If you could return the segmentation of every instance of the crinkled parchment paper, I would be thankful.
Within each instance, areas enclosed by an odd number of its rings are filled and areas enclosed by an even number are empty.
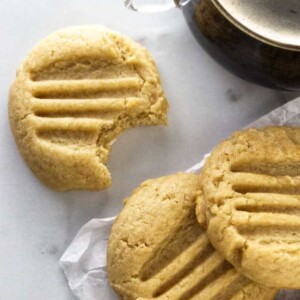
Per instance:
[[[106,266],[106,247],[110,229],[115,217],[101,219],[94,219],[90,221],[82,227],[68,248],[60,259],[60,264],[64,272],[69,283],[70,288],[76,297],[81,300],[109,300],[118,299],[110,287],[107,281]],[[291,101],[252,123],[248,127],[261,127],[269,125],[281,125],[300,126],[300,98]],[[300,290],[298,291],[281,291],[275,300],[296,300],[300,299]],[[205,155],[201,161],[185,172],[197,173],[201,170],[208,155]]]

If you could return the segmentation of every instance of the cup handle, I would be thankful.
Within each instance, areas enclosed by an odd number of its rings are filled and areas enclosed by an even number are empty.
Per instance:
[[[152,12],[156,12],[165,11],[171,9],[175,7],[179,7],[180,1],[181,0],[122,0],[124,1],[124,5],[129,9],[138,12],[145,12],[147,13]]]

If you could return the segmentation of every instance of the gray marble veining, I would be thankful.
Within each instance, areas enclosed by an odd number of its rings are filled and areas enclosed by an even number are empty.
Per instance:
[[[0,148],[0,243],[0,299],[18,300],[63,299],[73,299],[58,263],[59,258],[80,227],[92,218],[116,215],[122,206],[122,199],[145,179],[187,169],[195,163],[219,141],[235,130],[243,127],[257,118],[296,96],[298,93],[284,93],[258,87],[235,77],[220,67],[199,47],[189,31],[179,10],[175,9],[171,11],[149,15],[141,15],[125,10],[121,0],[75,0],[71,1],[49,0],[1,0],[0,5],[0,35],[2,43],[0,49],[0,91],[1,95],[0,124],[1,139]],[[17,150],[9,128],[7,108],[8,91],[18,65],[32,46],[43,37],[55,30],[63,27],[81,24],[102,24],[131,36],[149,49],[156,61],[162,78],[164,89],[170,104],[169,127],[149,127],[132,129],[120,136],[113,147],[109,164],[113,179],[113,187],[101,192],[80,192],[58,193],[50,190],[39,182],[25,165]]]

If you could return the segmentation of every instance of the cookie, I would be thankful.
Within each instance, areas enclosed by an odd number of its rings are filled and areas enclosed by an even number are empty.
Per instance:
[[[40,180],[55,190],[64,190],[79,189],[98,190],[108,187],[111,183],[111,177],[106,165],[111,147],[116,137],[126,129],[139,125],[147,125],[166,124],[168,105],[162,90],[158,73],[154,62],[147,50],[129,38],[100,26],[82,26],[63,29],[52,34],[40,42],[29,54],[20,67],[10,92],[9,111],[10,123],[18,148],[27,164]]]
[[[202,226],[197,221],[195,213],[196,198],[200,196],[199,183],[199,176],[192,174],[177,174],[146,181],[125,201],[125,206],[112,227],[108,248],[107,269],[111,285],[123,300],[146,299],[187,300],[191,299],[220,300],[232,299],[236,300],[247,299],[265,300],[275,298],[276,290],[259,286],[241,275],[213,249]]]
[[[300,289],[300,146],[300,129],[289,127],[268,127],[261,129],[250,129],[236,133],[218,146],[207,160],[201,178],[205,199],[206,213],[209,239],[222,256],[230,262],[242,273],[249,278],[266,286],[277,288]]]

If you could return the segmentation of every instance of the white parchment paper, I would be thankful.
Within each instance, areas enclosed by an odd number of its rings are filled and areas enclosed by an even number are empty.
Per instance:
[[[63,255],[60,260],[60,264],[68,281],[70,288],[76,297],[81,300],[113,300],[118,298],[109,285],[107,280],[106,265],[106,248],[110,230],[115,218],[116,217],[101,219],[93,219],[83,226]],[[276,109],[247,126],[248,127],[261,127],[269,125],[281,125],[300,126],[300,97]],[[281,291],[275,300],[300,300],[300,291]],[[203,166],[206,158],[210,154],[206,154],[200,162],[185,171],[191,173],[199,173]]]

